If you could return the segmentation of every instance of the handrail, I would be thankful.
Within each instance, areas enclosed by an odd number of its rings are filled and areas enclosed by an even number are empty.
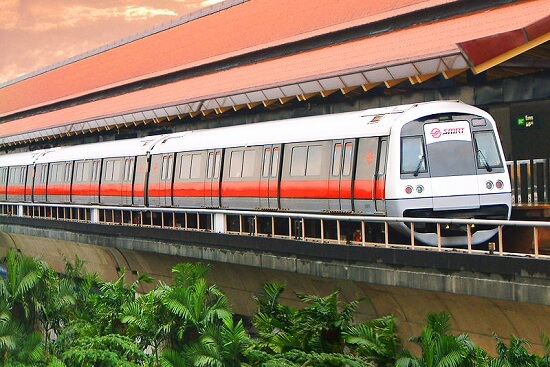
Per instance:
[[[463,251],[468,253],[481,252],[472,245],[472,226],[489,226],[497,228],[497,243],[490,243],[488,251],[500,255],[524,255],[526,253],[504,252],[503,227],[521,227],[532,228],[533,233],[532,254],[536,258],[550,258],[544,254],[539,242],[541,229],[550,229],[550,222],[544,221],[500,220],[479,219],[391,217],[338,214],[321,214],[290,212],[262,211],[247,211],[213,208],[170,208],[134,207],[67,204],[25,203],[0,202],[0,215],[13,215],[23,217],[34,217],[108,224],[151,226],[247,235],[261,236],[286,237],[303,240],[313,240],[319,242],[335,242],[339,244],[346,244],[367,246],[404,247],[411,249],[425,249],[439,251]],[[464,248],[448,247],[442,246],[441,225],[460,225],[466,227],[467,242]],[[438,236],[438,246],[420,245],[415,238],[415,227],[417,223],[436,224]],[[402,244],[390,243],[389,230],[389,223],[401,223],[410,224],[411,234],[409,243]],[[287,233],[283,235],[276,233],[272,224],[272,233],[260,233],[258,223],[260,217],[273,224],[276,219],[288,220]],[[367,226],[370,222],[384,225],[384,235],[383,242],[367,241]],[[224,219],[232,216],[239,219],[238,230],[218,230],[214,224],[218,214]],[[360,236],[352,240],[342,240],[341,227],[343,223],[355,223]],[[306,220],[319,221],[320,233],[318,237],[306,237]],[[337,238],[325,238],[325,227],[335,221]],[[175,215],[184,215],[184,220],[176,227]],[[152,218],[155,213],[160,214],[161,220],[155,224]],[[207,224],[201,226],[201,218],[206,220]]]

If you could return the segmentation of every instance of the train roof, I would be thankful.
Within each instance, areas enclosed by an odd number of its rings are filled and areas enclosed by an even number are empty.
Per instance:
[[[421,117],[439,113],[474,113],[483,114],[482,110],[458,101],[435,101],[430,102],[411,104],[334,114],[289,119],[202,130],[189,131],[184,133],[167,135],[165,139],[155,145],[151,153],[155,154],[182,151],[189,151],[240,146],[255,146],[269,144],[289,143],[301,141],[313,141],[348,138],[389,135],[394,126],[401,126],[405,123]]]
[[[264,122],[209,129],[188,131],[179,133],[145,137],[139,138],[62,147],[30,152],[11,154],[0,156],[0,166],[54,162],[72,160],[97,159],[111,157],[123,157],[165,153],[245,146],[253,146],[308,141],[389,135],[394,127],[398,128],[408,122],[422,117],[440,113],[460,113],[477,114],[492,119],[485,111],[458,101],[436,101],[403,105],[350,112]]]
[[[56,150],[58,148],[53,148],[51,149],[45,149],[27,152],[16,153],[10,154],[0,155],[0,166],[12,166],[27,165],[31,165],[41,156],[45,154],[49,151]]]
[[[225,148],[237,146],[255,146],[269,144],[290,143],[300,141],[310,141],[369,136],[379,136],[388,135],[395,117],[410,108],[412,104],[400,106],[334,114],[289,119],[202,130],[197,130],[168,136],[153,148],[152,153],[162,153],[178,151],[189,151],[218,148]]]
[[[97,159],[109,157],[123,157],[130,156],[145,155],[157,141],[162,139],[162,136],[150,136],[142,138],[103,142],[63,147],[53,151],[48,152],[37,159],[35,163],[60,162],[58,161],[76,160]]]

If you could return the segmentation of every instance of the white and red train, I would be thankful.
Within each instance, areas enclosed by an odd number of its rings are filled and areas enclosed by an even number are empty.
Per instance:
[[[375,215],[399,217],[474,218],[508,219],[511,211],[511,188],[505,161],[494,120],[484,111],[457,101],[438,101],[336,114],[283,120],[57,148],[0,156],[0,202],[31,203],[199,208],[226,208],[240,210],[258,210]],[[416,224],[416,239],[429,244],[438,244],[434,226]],[[487,241],[495,232],[494,228],[473,228],[473,244]],[[451,231],[443,237],[444,245],[464,244],[464,237]],[[408,231],[406,224],[395,224],[398,230]]]

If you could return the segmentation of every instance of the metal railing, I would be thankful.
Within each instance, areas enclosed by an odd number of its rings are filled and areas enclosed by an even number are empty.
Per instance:
[[[509,170],[512,188],[512,201],[514,205],[531,205],[550,204],[550,189],[549,182],[550,180],[549,159],[526,159],[528,160],[506,161]]]
[[[0,203],[0,215],[84,222],[111,225],[144,226],[172,229],[213,232],[235,235],[281,238],[316,242],[358,246],[395,247],[439,251],[458,251],[470,253],[489,253],[501,255],[516,255],[532,256],[536,258],[550,258],[550,222],[460,219],[412,218],[345,215],[313,214],[281,212],[244,211],[213,209],[198,209],[92,206],[40,204],[26,203]],[[497,233],[485,247],[478,247],[471,244],[474,226],[489,226],[497,229]],[[444,239],[443,229],[448,226],[462,227],[465,239],[464,245],[459,247],[447,247],[442,244]],[[437,236],[437,246],[427,246],[419,243],[415,236],[417,227],[427,224],[435,225]],[[521,240],[526,242],[512,251],[505,249],[504,229],[521,229],[526,236]],[[390,233],[391,223],[404,223],[409,226],[411,232],[409,237],[401,237],[397,243]],[[378,236],[373,236],[371,232],[372,228],[379,228]],[[522,246],[523,252],[516,249]]]

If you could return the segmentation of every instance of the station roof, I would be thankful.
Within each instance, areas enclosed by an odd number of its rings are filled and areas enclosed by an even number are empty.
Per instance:
[[[550,38],[550,0],[521,1],[423,22],[405,21],[411,15],[451,6],[458,1],[440,0],[398,0],[386,2],[351,0],[344,6],[331,0],[304,2],[281,0],[274,6],[273,0],[226,1],[204,13],[191,15],[174,25],[156,30],[135,39],[94,51],[87,56],[56,66],[0,88],[0,120],[0,145],[12,145],[122,126],[161,121],[177,116],[216,113],[275,103],[283,104],[292,99],[306,100],[315,94],[325,96],[336,92],[345,93],[358,88],[366,91],[380,84],[390,88],[402,82],[419,83],[441,74],[448,79],[467,70],[480,73],[545,44]],[[134,90],[116,94],[107,92],[123,85],[137,85]],[[161,75],[175,75],[172,79],[141,86]],[[71,105],[56,109],[47,108],[63,101],[76,101]],[[382,30],[372,25],[402,24]],[[76,102],[85,95],[94,95],[84,102]],[[341,36],[355,31],[353,38]]]

